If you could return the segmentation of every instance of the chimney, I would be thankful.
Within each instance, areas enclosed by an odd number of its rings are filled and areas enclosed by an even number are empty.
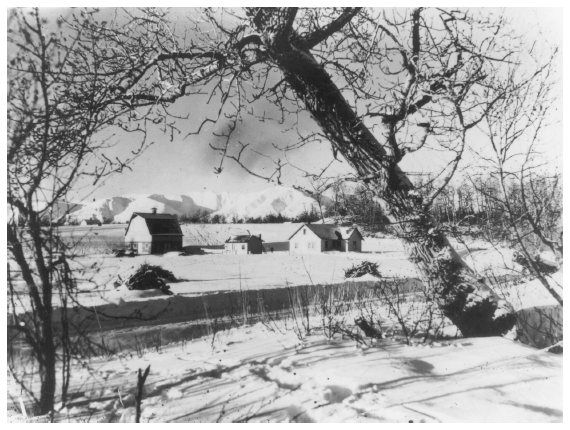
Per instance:
[[[259,235],[259,239],[261,240],[262,239],[262,235],[260,233]]]
[[[152,208],[151,209],[152,213],[155,214],[157,213],[157,209],[158,208],[154,207]]]

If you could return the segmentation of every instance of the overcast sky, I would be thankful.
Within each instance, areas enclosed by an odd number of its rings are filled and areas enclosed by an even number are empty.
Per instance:
[[[213,169],[219,165],[219,156],[207,145],[215,142],[210,132],[185,137],[188,132],[195,130],[208,108],[191,98],[178,102],[177,109],[187,112],[191,118],[179,126],[183,132],[172,140],[157,130],[150,133],[149,140],[156,142],[131,165],[132,169],[110,179],[94,190],[88,182],[80,183],[74,194],[70,196],[72,200],[99,198],[135,193],[140,194],[183,194],[190,191],[241,192],[250,192],[262,190],[272,186],[265,181],[250,175],[230,160],[224,163],[224,171],[217,175]],[[551,43],[562,47],[562,9],[534,9],[508,9],[507,13],[512,19],[518,31],[531,37],[543,37]],[[246,142],[253,142],[264,147],[287,138],[274,124],[261,123],[256,125],[246,124],[239,130],[239,138]],[[289,161],[308,170],[314,170],[327,164],[331,157],[330,145],[325,142],[313,144],[294,154]],[[562,124],[550,128],[546,135],[550,144],[544,147],[553,163],[562,162]],[[427,160],[421,156],[408,158],[402,167],[410,171],[425,171],[438,163],[437,157]],[[139,145],[130,136],[120,137],[120,143],[112,150],[111,155],[126,156]],[[286,185],[300,184],[306,185],[297,172],[283,178]],[[334,171],[340,173],[349,171],[345,165],[337,164]],[[49,11],[52,16],[61,13],[60,9]],[[265,160],[260,160],[259,168],[263,170]],[[307,119],[306,130],[312,129]]]

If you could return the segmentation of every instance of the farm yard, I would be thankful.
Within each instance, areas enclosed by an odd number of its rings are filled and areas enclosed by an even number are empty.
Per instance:
[[[123,279],[142,263],[162,266],[184,280],[171,285],[172,293],[188,296],[216,292],[278,288],[290,286],[317,284],[333,284],[344,282],[344,270],[366,259],[380,264],[382,276],[412,278],[416,276],[416,271],[406,257],[400,241],[393,238],[378,239],[370,238],[363,242],[363,253],[343,253],[333,252],[315,255],[291,255],[286,251],[278,251],[257,255],[222,255],[223,242],[232,234],[239,234],[248,230],[261,234],[276,243],[285,243],[291,231],[298,229],[298,225],[256,225],[232,224],[216,225],[207,224],[203,225],[183,225],[184,246],[192,249],[197,253],[181,257],[176,252],[163,255],[151,255],[117,258],[112,255],[109,248],[99,248],[104,243],[119,243],[124,233],[124,226],[84,227],[61,227],[59,233],[62,240],[76,243],[78,248],[89,254],[81,254],[70,263],[78,274],[79,301],[88,301],[88,305],[97,305],[117,299],[113,283],[120,275]]]
[[[117,258],[107,252],[82,255],[71,262],[78,277],[78,303],[86,308],[73,316],[84,320],[95,341],[105,346],[73,364],[82,383],[71,388],[74,398],[56,413],[56,421],[125,422],[133,420],[133,370],[152,364],[142,415],[142,422],[203,420],[236,421],[356,422],[393,421],[460,421],[473,401],[483,405],[497,401],[494,385],[502,385],[502,401],[509,404],[512,415],[489,415],[484,419],[504,421],[523,418],[529,421],[556,420],[561,407],[531,399],[531,391],[519,390],[528,378],[544,378],[540,385],[532,384],[533,390],[560,390],[559,384],[553,376],[562,365],[559,357],[499,338],[463,341],[455,338],[457,330],[446,321],[440,329],[441,340],[423,341],[426,332],[418,331],[409,346],[391,312],[377,307],[376,317],[384,330],[385,338],[356,341],[352,333],[334,332],[331,323],[340,320],[349,325],[360,317],[367,304],[379,303],[372,293],[375,280],[368,275],[352,280],[345,279],[345,270],[366,261],[376,264],[386,282],[412,280],[418,276],[399,239],[366,237],[362,252],[303,255],[280,251],[254,255],[223,255],[220,245],[227,236],[249,230],[277,243],[299,226],[285,225],[184,225],[185,244],[198,253],[184,256],[173,253]],[[156,290],[136,291],[113,285],[119,276],[124,279],[143,263],[159,266],[175,274],[181,281],[169,283],[172,296],[165,296]],[[502,274],[515,270],[508,251],[478,240],[465,245],[455,244],[462,255],[479,270]],[[520,310],[538,305],[553,306],[553,301],[536,284],[503,291]],[[103,242],[122,239],[124,226],[64,228],[60,235],[74,240],[91,235]],[[404,400],[406,390],[397,381],[402,377],[418,394],[451,384],[465,388],[479,384],[482,370],[487,377],[478,390],[459,396],[450,390],[435,403],[428,395]],[[483,368],[470,358],[475,350],[477,358],[487,354]],[[432,412],[434,405],[450,407],[445,414]],[[454,373],[448,364],[459,360],[463,362]],[[385,373],[392,377],[372,377],[362,372]],[[519,363],[516,372],[501,363]],[[341,308],[326,308],[328,303],[345,303]],[[190,410],[182,406],[187,399],[194,405]],[[141,319],[120,319],[137,313]],[[316,379],[309,377],[314,371],[321,375]]]
[[[379,272],[385,280],[418,280],[417,270],[407,257],[401,241],[392,237],[368,237],[363,241],[362,252],[343,253],[334,251],[318,254],[292,254],[287,251],[276,251],[255,255],[227,255],[223,253],[223,242],[228,236],[250,231],[263,236],[268,243],[285,243],[290,234],[298,229],[298,224],[198,224],[183,226],[185,248],[195,253],[186,256],[175,252],[159,255],[143,255],[117,258],[104,245],[111,242],[119,248],[124,232],[124,225],[76,227],[60,227],[58,233],[62,240],[76,243],[83,253],[68,262],[76,277],[76,304],[87,309],[75,315],[91,321],[91,330],[103,327],[107,329],[133,327],[138,324],[137,319],[122,318],[140,312],[147,320],[144,326],[195,321],[205,318],[204,303],[210,301],[210,313],[218,317],[224,313],[229,302],[244,299],[240,296],[247,293],[249,301],[256,300],[259,294],[274,297],[273,311],[278,306],[288,306],[287,289],[314,286],[352,285],[348,288],[354,291],[359,283],[366,288],[374,284],[375,278],[368,276],[346,280],[345,271],[366,261],[377,266]],[[512,260],[512,251],[477,240],[466,243],[453,243],[460,255],[478,272],[487,276],[509,277],[521,271]],[[166,296],[158,290],[138,291],[116,286],[134,273],[143,264],[160,267],[175,274],[179,281],[168,283],[171,296]],[[529,286],[500,285],[500,292],[516,310],[555,305],[554,301],[537,282],[533,281]],[[15,271],[13,289],[24,292],[24,285]],[[28,305],[25,295],[14,306],[18,313]],[[561,277],[557,273],[552,282],[561,286]],[[101,314],[94,318],[93,308]],[[58,299],[55,291],[56,313]]]
[[[294,255],[276,248],[271,252],[259,255],[222,255],[223,242],[231,235],[247,233],[261,234],[266,244],[287,244],[287,239],[301,224],[188,224],[181,226],[184,234],[184,247],[196,253],[181,257],[176,252],[163,255],[150,255],[115,258],[106,244],[121,247],[125,226],[121,225],[78,227],[60,227],[58,233],[62,241],[76,244],[77,257],[71,263],[73,268],[78,270],[78,288],[80,292],[80,300],[88,300],[90,305],[98,305],[117,298],[112,284],[119,276],[123,279],[142,263],[162,266],[184,280],[171,285],[172,292],[179,295],[190,296],[216,292],[280,288],[291,286],[317,284],[335,284],[345,282],[344,270],[365,260],[378,264],[380,272],[385,278],[417,278],[417,271],[407,258],[401,241],[392,237],[367,237],[363,242],[362,252],[341,253],[333,251],[321,254]],[[456,244],[458,250],[474,268],[481,272],[490,269],[496,274],[512,273],[513,265],[509,251],[473,240],[468,248],[460,244]]]
[[[198,251],[200,247],[209,248],[222,248],[224,243],[230,236],[246,234],[250,232],[257,235],[261,234],[267,250],[273,247],[275,252],[288,250],[288,238],[300,227],[301,223],[285,223],[283,224],[181,224],[183,235],[183,246]],[[57,233],[66,244],[74,247],[75,252],[79,255],[86,255],[110,252],[111,248],[122,246],[126,224],[107,224],[109,225],[79,227],[65,226],[57,227]]]

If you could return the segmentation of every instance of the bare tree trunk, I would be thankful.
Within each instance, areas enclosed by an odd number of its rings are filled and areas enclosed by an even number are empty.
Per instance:
[[[386,150],[356,115],[328,74],[308,51],[283,42],[279,37],[280,27],[287,26],[288,19],[283,19],[278,13],[268,18],[269,22],[256,21],[260,30],[265,31],[263,38],[271,59],[276,62],[284,74],[286,80],[334,146],[344,157],[369,187],[377,192],[386,204],[385,212],[406,243],[410,257],[426,280],[431,280],[437,288],[441,307],[447,317],[460,329],[464,336],[487,336],[503,334],[513,326],[515,319],[510,312],[496,318],[497,301],[489,287],[481,280],[476,279],[473,272],[462,260],[424,208],[421,198],[411,193],[413,185]],[[383,137],[388,148],[390,139],[395,139],[395,129],[386,123],[386,131]],[[267,19],[267,15],[260,17]]]
[[[56,357],[53,336],[53,331],[51,325],[51,321],[49,321],[49,329],[44,321],[43,323],[44,331],[43,356],[43,367],[40,400],[40,414],[43,415],[53,412],[56,386]]]
[[[135,421],[136,423],[140,423],[141,411],[143,391],[145,382],[148,375],[150,371],[150,364],[144,372],[144,375],[141,370],[142,369],[138,369],[137,382],[136,406],[136,410]]]
[[[22,277],[26,282],[30,298],[35,307],[36,313],[39,320],[36,336],[38,341],[32,344],[38,357],[40,368],[41,385],[40,390],[39,414],[44,415],[53,411],[56,386],[56,354],[52,323],[52,287],[45,262],[42,255],[41,230],[37,222],[31,221],[30,229],[35,255],[35,266],[42,282],[41,294],[32,273],[32,269],[29,265],[16,232],[17,226],[8,225],[8,239],[11,244],[12,254],[21,270]],[[35,215],[29,218],[34,219]]]

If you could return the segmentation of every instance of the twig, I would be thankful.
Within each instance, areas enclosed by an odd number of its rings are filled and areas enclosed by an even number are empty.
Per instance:
[[[138,376],[136,400],[136,411],[135,422],[140,424],[141,409],[143,390],[146,379],[150,371],[150,364],[143,374],[140,368],[138,370]]]

